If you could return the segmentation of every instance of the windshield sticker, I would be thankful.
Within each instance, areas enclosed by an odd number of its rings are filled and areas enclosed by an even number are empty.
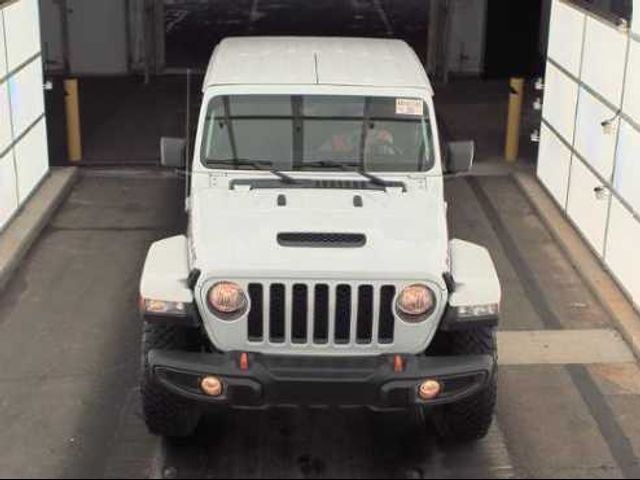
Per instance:
[[[396,114],[399,115],[424,116],[424,104],[421,100],[417,99],[401,98],[396,98]]]

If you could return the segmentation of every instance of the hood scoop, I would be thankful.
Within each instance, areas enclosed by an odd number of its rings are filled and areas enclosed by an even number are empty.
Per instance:
[[[306,248],[360,248],[366,245],[367,239],[364,234],[350,233],[323,233],[301,232],[289,232],[287,233],[278,233],[277,238],[278,244],[283,247]]]

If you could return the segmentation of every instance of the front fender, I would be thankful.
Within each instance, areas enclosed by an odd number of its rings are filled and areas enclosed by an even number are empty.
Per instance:
[[[460,240],[451,240],[450,245],[451,274],[453,281],[453,286],[449,301],[449,307],[442,326],[443,330],[451,330],[484,326],[497,326],[499,319],[499,314],[502,292],[498,275],[493,261],[489,252],[486,248]]]
[[[195,310],[193,293],[189,285],[188,244],[186,236],[176,236],[159,241],[151,245],[144,266],[140,284],[140,292],[142,312],[145,320],[155,322],[189,324],[195,324]],[[165,312],[150,312],[145,309],[145,301],[164,302],[173,305],[181,305],[181,309],[169,309]]]

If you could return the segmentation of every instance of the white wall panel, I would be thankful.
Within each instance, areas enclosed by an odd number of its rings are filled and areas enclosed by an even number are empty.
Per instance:
[[[0,159],[0,231],[5,225],[8,220],[17,208],[17,197],[15,173],[12,158],[12,153],[10,152]]]
[[[40,61],[34,61],[14,75],[9,82],[9,87],[13,119],[14,133],[16,137],[20,135],[40,116],[44,113],[43,78],[42,67]]]
[[[579,78],[582,52],[582,43],[584,31],[584,24],[586,15],[581,12],[558,0],[555,0],[552,9],[550,28],[548,55],[575,76]]]
[[[623,80],[625,69],[626,51],[628,36],[615,28],[589,17],[587,21],[582,77],[583,81],[614,105],[619,106],[621,103]]]
[[[632,41],[630,50],[626,84],[624,106],[624,111],[636,121],[640,125],[640,41]],[[638,10],[637,17],[640,17],[640,5],[638,5]]]
[[[541,132],[541,137],[539,158],[538,165],[538,176],[559,204],[564,208],[566,203],[572,152],[547,126],[543,124]]]
[[[630,212],[617,200],[613,198],[607,244],[606,261],[610,268],[627,290],[636,304],[640,306],[640,268],[638,268],[638,247],[640,243],[640,222],[634,219]]]
[[[588,241],[599,255],[603,255],[604,244],[609,202],[608,190],[602,195],[596,194],[596,189],[604,187],[598,179],[580,160],[572,162],[572,167],[569,191],[569,198],[567,211],[569,215],[578,226]]]
[[[0,153],[4,152],[9,146],[12,141],[12,135],[10,117],[9,99],[8,86],[7,82],[3,82],[0,86]]]
[[[40,33],[38,0],[17,0],[8,4],[3,2],[0,11],[0,27],[4,27],[4,32],[0,31],[0,81],[0,122],[0,153],[8,151],[0,161],[0,229],[6,226],[7,221],[17,209],[31,194],[48,170],[48,150],[46,128],[44,117],[44,101],[42,63],[40,56]]]
[[[640,212],[640,132],[631,127],[627,122],[623,121],[621,126],[614,181],[614,186],[617,192],[638,212]]]
[[[581,154],[599,173],[604,178],[609,180],[613,173],[613,169],[617,136],[616,132],[619,125],[619,120],[616,116],[616,112],[607,107],[599,100],[584,89],[581,89],[578,105],[575,146],[577,152]],[[602,125],[603,120],[612,120],[613,129],[610,133],[606,133]]]
[[[48,170],[47,140],[46,125],[44,118],[15,146],[15,158],[18,180],[18,189],[19,201],[22,202],[29,196]]]
[[[573,149],[559,141],[549,127],[542,125],[538,167],[538,177],[559,205],[563,207],[591,246],[601,256],[640,309],[640,264],[637,260],[640,240],[640,133],[636,128],[640,122],[640,0],[634,0],[633,35],[628,35],[614,26],[583,14],[579,8],[561,0],[554,0],[552,12],[549,57],[580,80],[587,88],[580,87],[574,126],[568,112],[574,107],[572,90],[553,64],[548,65],[543,118],[570,141],[573,132]],[[584,19],[584,49],[580,68],[580,46],[575,44],[581,19]],[[606,132],[601,124],[608,120],[612,125],[612,132]],[[567,163],[571,172],[567,183]],[[619,115],[619,107],[626,115]]]
[[[40,51],[40,33],[38,8],[38,0],[20,0],[20,1],[10,4],[4,9],[4,14],[7,46],[9,70],[13,70]]]
[[[4,39],[4,30],[3,13],[0,9],[0,78],[3,78],[7,73],[6,53]]]
[[[576,112],[579,88],[578,83],[576,82],[552,64],[547,66],[545,98],[543,112],[543,116],[570,144],[573,140]]]

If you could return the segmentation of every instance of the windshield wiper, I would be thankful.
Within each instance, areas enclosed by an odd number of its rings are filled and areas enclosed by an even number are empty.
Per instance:
[[[273,167],[273,162],[269,161],[245,159],[207,159],[204,163],[208,166],[223,165],[246,166],[252,167],[261,171],[267,171],[281,179],[284,183],[293,185],[299,183],[297,180],[283,172]]]
[[[346,172],[355,172],[366,178],[371,183],[378,186],[387,187],[394,186],[391,182],[385,180],[380,177],[373,174],[362,169],[359,163],[353,162],[340,162],[328,160],[319,160],[321,161],[305,162],[303,166],[336,168]],[[352,167],[359,167],[357,168],[350,168]]]

